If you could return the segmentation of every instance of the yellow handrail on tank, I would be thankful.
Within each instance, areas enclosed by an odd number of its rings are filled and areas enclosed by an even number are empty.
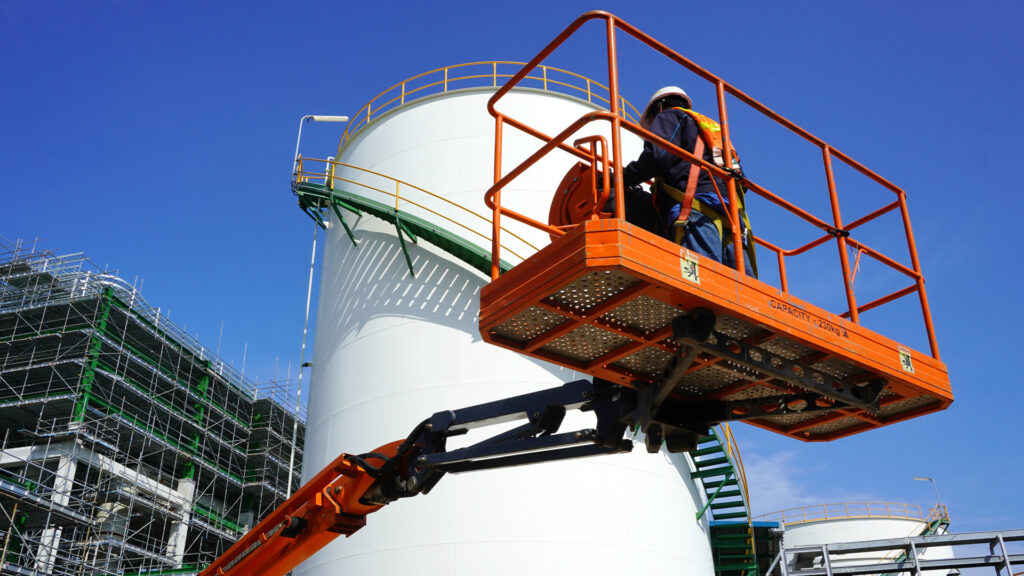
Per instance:
[[[742,487],[743,497],[746,502],[748,510],[751,510],[750,497],[746,476],[737,442],[728,423],[722,423],[720,429],[722,430],[725,442],[724,443],[728,455],[733,465]]]
[[[829,520],[844,519],[885,518],[918,520],[922,522],[927,522],[931,520],[931,516],[926,518],[922,512],[920,506],[902,503],[867,501],[813,505],[783,510],[758,516],[756,520],[777,521],[784,525],[788,525]]]
[[[402,185],[441,201],[478,219],[490,229],[491,221],[488,217],[478,213],[449,199],[418,186],[382,173],[338,161],[318,158],[304,158],[300,156],[297,162],[295,177],[296,182],[305,183],[311,180],[322,180],[333,191],[335,181],[344,182],[394,198],[394,209],[399,210],[402,202],[427,212],[478,236],[489,243],[490,237],[440,212],[401,195]],[[351,169],[364,174],[369,174],[395,183],[395,191],[391,192],[365,183],[336,175],[336,167]],[[537,247],[508,229],[502,227],[502,233],[509,235],[536,251]],[[304,163],[315,163],[323,165],[323,171],[305,170]],[[523,256],[508,248],[509,253],[522,261]]]
[[[451,87],[451,83],[479,80],[488,81],[479,83],[460,86],[460,88],[489,86],[496,87],[499,79],[507,79],[513,77],[525,63],[512,61],[485,61],[459,64],[436,69],[413,76],[388,88],[373,98],[353,115],[339,142],[337,157],[347,141],[372,121],[373,115],[378,115],[387,110],[430,95],[448,92],[455,89]],[[587,102],[609,105],[607,86],[578,74],[549,66],[539,66],[541,76],[527,76],[525,80],[540,82],[540,90],[555,92],[577,97],[585,94]],[[633,105],[621,97],[619,108],[624,118],[637,123],[641,114]],[[468,67],[486,67],[478,73],[458,72],[454,77],[450,71]],[[498,71],[498,66],[513,66],[517,68],[507,73]],[[410,83],[424,78],[425,84],[410,87]],[[426,78],[432,75],[439,75],[436,80]],[[577,85],[572,81],[583,81]],[[414,99],[408,97],[418,93]],[[556,79],[564,75],[564,80]],[[552,72],[556,78],[551,78]]]
[[[948,523],[950,520],[947,507],[943,504],[939,503],[929,511],[929,514],[926,521],[930,523],[936,521],[943,521]]]

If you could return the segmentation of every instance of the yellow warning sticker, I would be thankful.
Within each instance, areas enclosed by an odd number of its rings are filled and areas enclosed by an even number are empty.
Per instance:
[[[898,351],[901,368],[906,372],[913,374],[914,373],[914,369],[910,350],[899,345]]]
[[[700,273],[698,257],[687,250],[683,250],[681,254],[681,274],[682,278],[696,284],[700,284]]]

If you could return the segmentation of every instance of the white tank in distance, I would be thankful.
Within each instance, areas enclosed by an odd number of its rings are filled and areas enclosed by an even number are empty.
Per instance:
[[[785,522],[782,543],[784,548],[816,548],[826,544],[861,542],[871,540],[902,539],[921,535],[929,526],[929,521],[906,505],[880,502],[855,505],[835,505],[834,508],[854,506],[849,514],[832,514],[830,518]],[[892,562],[900,557],[901,552],[896,550],[876,551],[829,555],[832,567],[855,566]],[[823,566],[823,553],[815,550],[809,550],[788,556],[788,566],[791,571]],[[953,558],[952,548],[947,547],[930,547],[919,551],[919,559],[932,560]],[[940,524],[936,526],[935,533],[945,534],[948,526]],[[946,575],[947,570],[924,571],[936,576]]]

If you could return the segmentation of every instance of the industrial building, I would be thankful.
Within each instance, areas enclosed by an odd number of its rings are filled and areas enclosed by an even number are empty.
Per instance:
[[[99,268],[81,254],[61,255],[20,243],[0,245],[0,572],[5,575],[189,574],[199,572],[267,512],[279,505],[299,480],[305,428],[304,413],[288,395],[287,381],[256,385],[144,300],[135,286]]]

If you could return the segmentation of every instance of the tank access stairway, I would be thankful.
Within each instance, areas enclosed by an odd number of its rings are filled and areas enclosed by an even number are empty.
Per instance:
[[[758,576],[758,566],[749,509],[743,484],[741,467],[732,454],[723,438],[727,434],[724,426],[711,429],[711,435],[700,438],[696,449],[689,452],[696,469],[690,476],[699,482],[705,494],[706,504],[697,514],[698,521],[707,513],[710,517],[710,544],[717,576]]]
[[[962,570],[968,568],[992,567],[997,576],[1011,576],[1024,570],[1024,553],[1012,553],[1008,548],[1007,543],[1024,543],[1024,530],[935,535],[800,547],[787,548],[780,551],[764,576],[852,576],[866,574],[890,574],[907,573],[913,576],[919,576],[924,570]],[[902,556],[889,562],[858,563],[854,560],[843,561],[843,555],[885,551],[902,552]],[[797,554],[816,554],[821,557],[817,565],[808,568],[794,569],[790,566],[790,558]],[[921,558],[925,550],[935,547],[947,547],[952,549],[954,557],[960,549],[961,557],[928,559]],[[987,547],[987,554],[978,555],[970,548]]]
[[[932,512],[934,517],[930,517],[925,527],[917,536],[930,536],[940,534],[945,534],[949,526],[949,519],[946,507],[941,505]],[[895,563],[901,563],[908,559],[907,552],[903,551],[894,560]],[[882,576],[895,576],[897,574],[889,573]]]

